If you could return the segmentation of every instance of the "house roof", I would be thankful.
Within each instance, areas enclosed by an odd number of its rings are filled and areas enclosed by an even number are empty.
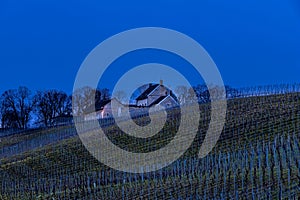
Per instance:
[[[91,113],[93,112],[102,110],[104,106],[111,102],[111,100],[106,100],[102,101],[100,103],[96,103],[94,108],[94,106],[91,106],[85,109],[85,112],[86,114]]]
[[[109,104],[111,101],[111,99],[102,101],[99,103],[97,105],[97,102],[95,106],[96,110],[97,111],[102,110],[103,109],[105,105]]]
[[[154,105],[159,104],[162,100],[166,98],[168,96],[162,96],[160,97],[149,105],[150,108],[153,104]]]
[[[179,103],[176,99],[175,100],[173,96],[169,95],[167,96],[157,104],[160,104],[165,101],[168,97],[174,101],[178,106],[179,104]]]
[[[173,92],[171,89],[170,94],[170,95],[178,104],[179,102],[179,101],[177,97]]]
[[[177,99],[175,95],[173,93],[173,95],[169,94],[171,95],[163,96],[162,96],[152,103],[151,104],[149,107],[151,107],[153,105],[157,105],[161,103],[166,99],[169,97],[172,99],[173,99],[173,101],[177,103],[178,104],[179,104]],[[174,97],[175,96],[175,99]]]
[[[149,86],[141,95],[136,98],[136,100],[143,100],[147,98],[148,96],[159,84],[153,84]]]

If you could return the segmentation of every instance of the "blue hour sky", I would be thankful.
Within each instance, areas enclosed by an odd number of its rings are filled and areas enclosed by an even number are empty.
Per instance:
[[[300,4],[295,0],[236,0],[230,1],[208,0],[171,0],[133,1],[65,0],[29,0],[25,1],[17,0],[0,0],[0,92],[23,85],[33,90],[48,89],[59,89],[71,93],[76,74],[82,62],[89,52],[102,41],[115,34],[133,28],[152,26],[169,28],[179,31],[192,37],[204,47],[215,61],[226,85],[237,87],[272,84],[300,82]],[[114,64],[105,75],[102,87],[110,87],[124,72],[137,64],[153,61],[169,64],[180,63],[175,57],[159,52],[138,52]],[[194,84],[201,83],[200,79],[193,75],[187,78]],[[187,66],[181,72],[187,75],[193,73]]]

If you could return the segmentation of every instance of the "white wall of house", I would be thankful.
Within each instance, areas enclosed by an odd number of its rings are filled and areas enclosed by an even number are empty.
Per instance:
[[[85,115],[84,119],[86,120],[84,121],[95,120],[102,119],[112,117],[112,109],[111,102],[110,102],[104,106],[102,110],[96,112],[96,115],[93,113]],[[124,111],[125,110],[121,107],[117,107],[119,108],[115,108],[116,110],[117,115],[120,117]],[[112,99],[112,101],[115,101],[115,99]]]
[[[138,100],[137,102],[137,106],[148,106],[148,99],[144,99],[142,100]]]
[[[96,111],[98,112],[91,113],[84,116],[84,120],[87,121],[100,119],[102,114],[101,115],[101,111]]]
[[[101,112],[101,116],[102,120],[104,118],[113,117],[112,112],[113,114],[112,106],[111,102],[109,103],[104,106],[102,111]],[[122,116],[122,115],[124,111],[123,107],[121,106],[113,109],[116,109],[114,110],[115,112],[113,113],[117,113],[118,118],[119,117]],[[114,99],[112,99],[112,101],[117,101]]]

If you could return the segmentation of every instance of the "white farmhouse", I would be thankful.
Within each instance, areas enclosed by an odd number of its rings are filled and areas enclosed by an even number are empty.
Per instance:
[[[147,112],[148,108],[155,106],[159,111],[162,107],[167,109],[179,106],[179,103],[176,97],[171,90],[164,86],[162,79],[159,84],[149,84],[147,89],[138,96],[135,100],[135,105],[125,105],[121,104],[118,100],[114,98],[110,100],[103,101],[98,105],[96,105],[96,113],[86,114],[84,118],[86,121],[91,120],[110,118],[113,117],[112,112],[112,101],[117,101],[115,102],[121,106],[114,108],[119,117],[124,116],[125,108],[128,107],[132,115],[137,116],[146,112]]]

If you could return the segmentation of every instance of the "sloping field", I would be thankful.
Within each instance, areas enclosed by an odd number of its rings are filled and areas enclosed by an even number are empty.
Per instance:
[[[104,166],[91,156],[81,143],[73,126],[58,127],[45,130],[36,130],[30,133],[5,137],[1,138],[0,165],[0,199],[298,199],[300,195],[300,93],[237,99],[228,101],[228,109],[225,127],[217,145],[209,155],[202,159],[198,159],[197,155],[207,129],[210,117],[210,108],[209,104],[200,105],[201,117],[198,134],[190,149],[178,160],[171,165],[161,170],[145,174],[133,174],[116,171]],[[148,152],[162,147],[172,140],[179,125],[179,112],[174,110],[162,131],[150,139],[138,139],[129,137],[123,133],[114,125],[104,127],[105,133],[116,144],[125,149],[136,152]],[[147,117],[139,119],[140,123],[147,122]]]

